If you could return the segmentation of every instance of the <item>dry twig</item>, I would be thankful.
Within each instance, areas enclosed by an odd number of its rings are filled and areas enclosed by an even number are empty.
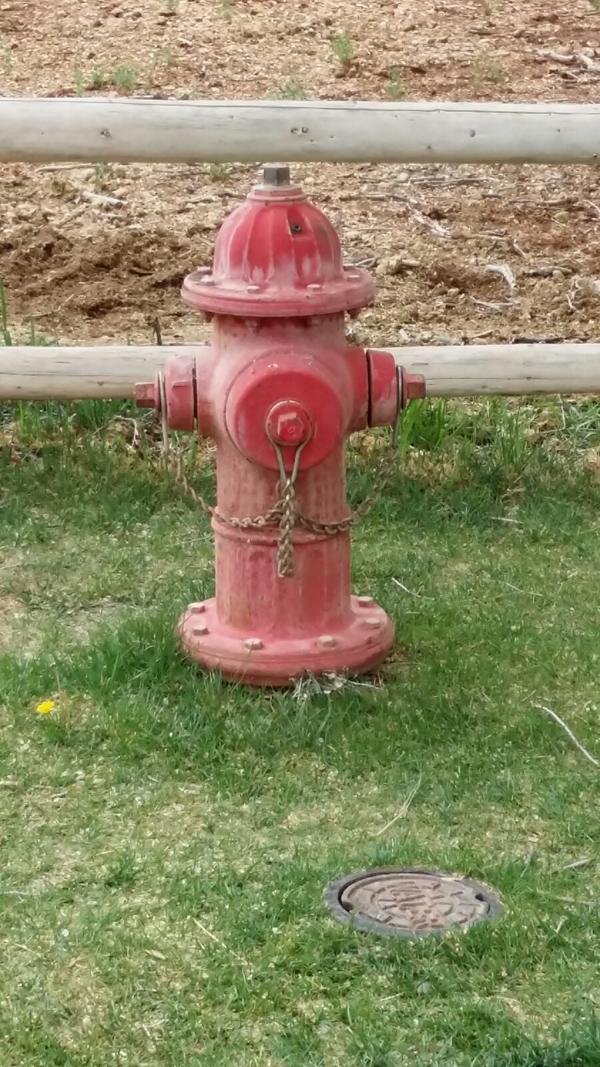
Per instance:
[[[407,594],[416,598],[428,600],[433,600],[433,597],[424,596],[421,594],[415,592],[404,585],[401,581],[394,577],[392,577],[392,581]]]
[[[383,827],[372,834],[373,838],[380,836],[393,826],[401,818],[405,817],[421,785],[423,775],[419,772],[419,777],[415,785],[411,788],[398,813]]]
[[[486,273],[495,273],[502,277],[508,286],[510,291],[513,292],[515,288],[516,284],[514,273],[508,264],[489,264],[484,268]]]
[[[78,163],[57,163],[40,166],[36,168],[36,173],[50,173],[57,172],[80,169],[92,169],[92,164],[80,162]]]
[[[197,927],[216,944],[227,952],[245,967],[248,967],[248,962],[228,946],[219,938],[207,928],[195,917],[191,919]]]
[[[484,301],[471,296],[471,300],[475,305],[489,310],[500,311],[509,308],[514,307],[517,302],[514,300],[499,302]]]
[[[562,266],[558,264],[548,264],[526,269],[524,273],[530,277],[551,277],[557,275],[563,275],[572,274],[575,269],[569,266]]]
[[[450,230],[422,212],[412,204],[408,202],[407,206],[410,213],[416,222],[428,228],[436,236],[444,239],[448,239],[452,237]]]
[[[592,862],[592,858],[588,856],[579,859],[570,863],[563,865],[559,870],[569,870],[578,869],[587,866]]]
[[[556,722],[564,731],[584,757],[596,767],[600,769],[600,763],[578,740],[568,725],[551,709],[545,705],[533,704],[533,707],[544,712]]]
[[[124,199],[103,194],[95,193],[88,190],[81,190],[78,194],[78,200],[83,200],[97,206],[110,207],[119,207],[126,206],[128,201]]]
[[[476,185],[484,183],[497,183],[501,180],[499,178],[485,177],[433,176],[421,176],[415,177],[407,176],[403,181],[410,184],[438,187],[449,186],[472,185]]]
[[[560,64],[565,65],[573,65],[578,66],[587,72],[592,73],[600,74],[600,65],[589,56],[582,52],[572,53],[561,53],[549,50],[547,51],[541,51],[539,54]]]
[[[589,200],[585,200],[581,202],[582,206],[589,208],[593,213],[597,219],[600,219],[600,206]]]

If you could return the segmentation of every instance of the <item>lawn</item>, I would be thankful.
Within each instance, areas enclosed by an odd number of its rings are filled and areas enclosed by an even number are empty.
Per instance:
[[[600,1067],[600,825],[600,772],[541,706],[558,714],[595,759],[600,760],[600,402],[526,399],[424,405],[406,413],[395,477],[354,536],[354,590],[376,596],[397,622],[397,650],[371,684],[260,693],[205,676],[178,655],[173,626],[187,603],[213,593],[212,543],[207,521],[156,464],[156,443],[141,460],[131,447],[136,411],[117,403],[0,406],[0,1067]],[[213,99],[598,101],[597,0],[456,3],[334,0],[172,0],[5,3],[1,6],[0,69],[4,96],[123,95],[142,98]],[[351,328],[357,345],[597,341],[600,311],[598,167],[428,165],[295,164],[292,175],[336,224],[347,262],[367,264],[377,277],[377,302]],[[0,344],[21,339],[73,344],[150,343],[158,327],[170,344],[207,340],[208,330],[179,298],[182,276],[211,260],[216,231],[257,175],[249,164],[14,164],[1,167]],[[481,879],[502,897],[502,917],[467,933],[414,942],[367,936],[335,922],[323,905],[324,888],[347,872],[380,864],[430,866]],[[351,500],[367,497],[386,434],[361,434],[348,448]],[[212,450],[183,441],[192,481],[212,496]]]
[[[77,407],[5,406],[2,410],[0,516],[0,785],[2,864],[0,880],[0,1064],[4,1067],[211,1067],[217,1065],[508,1067],[573,1067],[600,1063],[598,802],[600,773],[538,705],[551,707],[598,757],[600,533],[599,405],[566,400],[424,405],[407,417],[397,471],[378,506],[355,532],[354,588],[374,593],[397,621],[398,651],[368,687],[257,693],[202,674],[178,655],[172,626],[187,602],[209,594],[213,584],[211,535],[204,519],[163,473],[131,452],[131,413],[121,405],[88,402]],[[388,864],[426,865],[477,877],[502,895],[502,919],[461,934],[413,942],[367,936],[335,923],[321,903],[328,882],[353,869]],[[350,491],[355,502],[366,492],[384,436],[366,434],[349,445]],[[187,446],[195,480],[211,493],[211,453]],[[58,701],[48,716],[34,710],[45,698]]]

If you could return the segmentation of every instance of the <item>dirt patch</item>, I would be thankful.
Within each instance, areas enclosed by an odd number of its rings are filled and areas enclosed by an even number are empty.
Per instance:
[[[79,644],[85,643],[96,628],[104,623],[113,622],[117,626],[126,609],[121,605],[108,602],[74,611],[63,612],[59,614],[46,609],[33,609],[16,597],[9,595],[0,596],[0,654],[14,654],[17,650],[23,658],[31,658],[37,655],[50,635],[54,637],[58,634]]]
[[[24,623],[27,612],[26,606],[16,598],[11,596],[0,596],[0,653],[13,651],[15,646],[15,637],[17,633],[21,637],[24,627]]]
[[[597,101],[600,79],[596,69],[600,15],[588,0],[547,5],[539,0],[459,3],[437,0],[368,3],[358,8],[347,0],[326,0],[316,8],[306,0],[150,0],[142,5],[116,0],[51,5],[11,1],[0,6],[1,67],[3,92],[66,95],[95,92],[197,98],[481,99]],[[583,167],[428,167],[303,165],[293,171],[340,229],[345,255],[378,270],[378,303],[357,324],[357,338],[375,343],[528,339],[596,339],[599,308],[600,198],[596,169]],[[207,329],[180,303],[179,286],[186,272],[210,260],[214,238],[222,219],[247,192],[257,168],[250,166],[156,166],[38,167],[11,164],[0,175],[4,225],[0,237],[0,275],[8,289],[12,314],[20,323],[33,316],[42,332],[65,342],[151,340],[157,315],[167,341],[205,338]],[[109,208],[81,199],[81,191],[109,194],[126,203]],[[397,256],[413,264],[398,271],[385,266]],[[508,267],[515,281],[511,289],[502,274],[488,267]]]

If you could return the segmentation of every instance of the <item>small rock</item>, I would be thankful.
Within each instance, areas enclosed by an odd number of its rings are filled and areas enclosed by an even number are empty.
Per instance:
[[[53,248],[56,243],[57,238],[55,233],[50,226],[45,226],[40,229],[37,238],[36,245],[37,249],[45,252],[49,252]]]
[[[376,269],[377,276],[394,276],[399,275],[409,270],[414,269],[420,266],[420,262],[402,255],[395,255],[381,260]]]
[[[30,221],[35,217],[37,210],[35,206],[25,205],[24,204],[17,207],[15,212],[16,218],[22,221]]]
[[[214,228],[214,225],[205,221],[197,221],[187,228],[186,232],[186,236],[190,237],[210,231]]]

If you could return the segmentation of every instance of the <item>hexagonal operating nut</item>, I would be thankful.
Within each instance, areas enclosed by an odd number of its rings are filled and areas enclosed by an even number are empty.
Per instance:
[[[269,164],[263,166],[262,175],[262,184],[272,186],[282,186],[290,184],[290,169],[288,165],[275,163]]]
[[[293,413],[279,415],[276,422],[274,435],[278,442],[284,444],[298,444],[302,442],[306,435],[306,428],[299,416]]]
[[[155,382],[139,383],[135,385],[134,394],[136,405],[143,408],[156,408],[160,407],[158,391]]]
[[[404,407],[410,400],[424,399],[426,395],[426,382],[423,375],[410,372],[403,369],[402,374],[402,401]]]
[[[310,416],[306,410],[298,401],[290,400],[284,400],[274,405],[268,413],[266,421],[266,428],[268,436],[278,445],[297,446],[306,441],[312,436],[312,422]]]

